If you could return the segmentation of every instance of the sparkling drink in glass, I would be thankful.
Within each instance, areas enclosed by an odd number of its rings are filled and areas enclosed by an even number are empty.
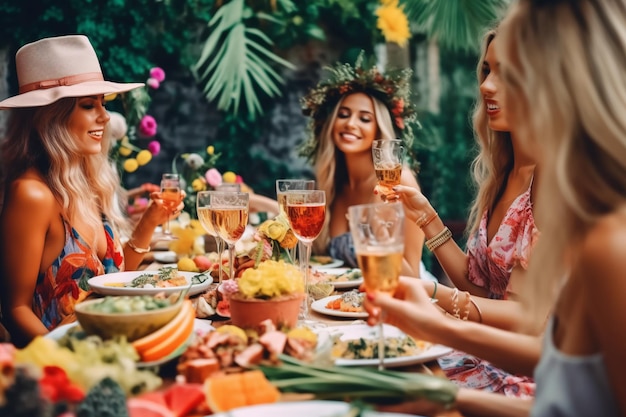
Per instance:
[[[222,279],[222,254],[225,243],[219,235],[213,225],[211,216],[210,193],[209,191],[202,191],[197,193],[196,202],[198,219],[201,224],[207,233],[215,239],[218,258],[218,282],[221,283]]]
[[[168,220],[163,224],[161,233],[153,236],[153,239],[158,240],[174,240],[178,238],[172,234],[169,227],[169,214],[174,212],[182,200],[181,188],[179,175],[172,173],[166,173],[162,175],[162,179],[160,184],[161,192],[161,198],[163,202],[163,206],[169,211]]]
[[[366,291],[381,291],[393,294],[397,287],[401,271],[404,248],[404,212],[402,203],[397,202],[351,206],[348,210],[350,229],[359,266],[362,272]],[[384,369],[385,348],[382,317],[378,324],[379,332],[378,349],[379,369]]]
[[[378,188],[384,201],[395,201],[400,197],[391,189],[395,186],[400,184],[401,178],[402,167],[405,149],[402,145],[402,141],[395,139],[380,139],[374,141],[372,147],[372,154],[374,166],[378,182]]]

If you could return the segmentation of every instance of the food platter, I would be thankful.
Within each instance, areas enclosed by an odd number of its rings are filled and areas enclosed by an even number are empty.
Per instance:
[[[328,275],[340,276],[344,274],[354,272],[358,272],[359,278],[355,279],[350,279],[343,281],[339,281],[331,280],[325,281],[331,284],[337,289],[343,289],[356,288],[360,286],[363,282],[363,278],[358,268],[325,268],[319,271],[322,273]]]
[[[309,265],[315,269],[320,269],[335,268],[340,267],[345,263],[342,260],[325,256],[314,256],[316,255],[310,257]]]
[[[214,414],[212,417],[259,417],[282,416],[315,417],[328,417],[347,416],[351,405],[345,402],[333,401],[316,401],[292,401],[244,407],[236,409],[223,413]],[[364,417],[410,417],[406,414],[380,412],[372,410],[365,410],[361,415]]]
[[[186,289],[189,285],[193,277],[199,275],[199,273],[178,271],[178,275],[185,277],[186,281],[186,285],[168,287],[140,288],[120,286],[131,281],[139,276],[146,274],[158,274],[158,271],[127,271],[102,275],[94,277],[88,280],[88,284],[94,292],[103,295],[154,295],[159,293],[170,294]],[[203,282],[191,285],[188,295],[193,295],[201,293],[208,289],[213,280],[209,276]]]
[[[369,313],[365,312],[349,312],[331,309],[327,308],[326,305],[330,302],[335,300],[341,297],[341,295],[334,295],[332,296],[326,297],[319,300],[315,301],[311,304],[311,309],[319,313],[327,315],[336,317],[351,318],[367,318]]]
[[[424,349],[417,352],[411,355],[384,359],[384,363],[386,367],[399,367],[422,363],[430,361],[452,352],[451,348],[442,345],[432,344],[426,344]],[[377,341],[378,337],[378,327],[361,324],[355,324],[348,326],[335,326],[324,328],[318,331],[321,337],[336,337],[343,340],[350,340],[362,338],[366,340],[372,340]],[[374,366],[378,365],[378,359],[352,359],[338,358],[333,362],[338,366]],[[399,328],[386,324],[385,323],[383,333],[386,339],[407,336]]]

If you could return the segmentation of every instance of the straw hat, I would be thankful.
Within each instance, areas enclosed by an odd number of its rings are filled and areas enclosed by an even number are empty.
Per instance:
[[[0,109],[6,109],[22,107],[35,107],[44,106],[66,97],[78,97],[125,92],[143,86],[143,83],[117,83],[105,81],[95,51],[86,36],[80,35],[69,35],[42,39],[24,46],[16,52],[16,67],[19,85],[19,94],[4,100],[0,102]]]

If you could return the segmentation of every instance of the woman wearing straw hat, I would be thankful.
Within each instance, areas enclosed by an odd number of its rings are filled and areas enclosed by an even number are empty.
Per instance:
[[[157,193],[152,194],[152,203],[132,232],[118,204],[119,179],[108,159],[109,141],[106,128],[110,118],[104,106],[104,95],[129,91],[144,84],[122,84],[105,81],[95,52],[86,36],[73,35],[43,39],[23,46],[15,55],[20,94],[0,102],[0,109],[11,109],[6,136],[0,148],[1,173],[0,193],[0,285],[2,320],[15,344],[21,345],[59,325],[73,320],[73,306],[89,295],[87,280],[93,276],[137,267],[148,247],[155,227],[167,219],[167,213]],[[119,236],[126,233],[131,237],[123,247],[120,243]]]

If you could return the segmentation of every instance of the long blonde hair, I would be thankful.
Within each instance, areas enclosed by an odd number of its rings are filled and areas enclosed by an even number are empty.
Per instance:
[[[359,92],[353,92],[342,97],[334,108],[330,116],[323,125],[318,139],[319,145],[315,159],[316,163],[314,168],[317,188],[325,191],[326,195],[327,208],[325,224],[318,238],[314,241],[313,248],[315,253],[326,254],[330,239],[329,231],[330,221],[330,212],[337,193],[350,181],[344,154],[336,148],[332,136],[332,130],[336,120],[339,109],[346,97]],[[368,95],[372,100],[377,127],[377,138],[395,138],[392,119],[388,108],[383,102],[372,96]]]
[[[482,215],[485,211],[491,211],[504,190],[507,178],[513,166],[514,156],[510,132],[495,131],[488,126],[489,120],[482,95],[479,94],[475,104],[472,118],[475,137],[479,152],[472,164],[472,171],[474,183],[477,188],[477,193],[470,210],[466,231],[468,235],[475,233],[479,226]],[[477,69],[478,85],[482,84],[486,77],[483,70],[483,63],[489,46],[497,34],[496,30],[489,30],[484,37],[481,49],[481,58],[478,62]]]
[[[2,189],[6,190],[10,183],[31,168],[36,169],[42,176],[62,208],[63,215],[69,222],[80,216],[97,229],[103,214],[109,219],[118,232],[128,230],[128,225],[116,197],[120,187],[119,177],[109,162],[108,155],[111,144],[110,135],[106,131],[102,143],[102,153],[86,156],[78,151],[75,140],[68,130],[68,120],[76,104],[76,98],[63,98],[52,104],[42,107],[13,109],[9,118],[6,138],[1,146],[2,174]]]
[[[507,98],[514,95],[518,100],[514,113],[509,113],[520,139],[532,143],[541,150],[542,167],[535,213],[542,232],[530,264],[524,299],[540,324],[554,303],[557,291],[566,279],[578,246],[589,230],[599,218],[626,204],[626,119],[622,116],[626,108],[626,86],[623,81],[626,70],[626,8],[622,2],[605,0],[587,0],[533,3],[527,0],[522,0],[515,4],[501,26],[497,48],[501,63]]]

